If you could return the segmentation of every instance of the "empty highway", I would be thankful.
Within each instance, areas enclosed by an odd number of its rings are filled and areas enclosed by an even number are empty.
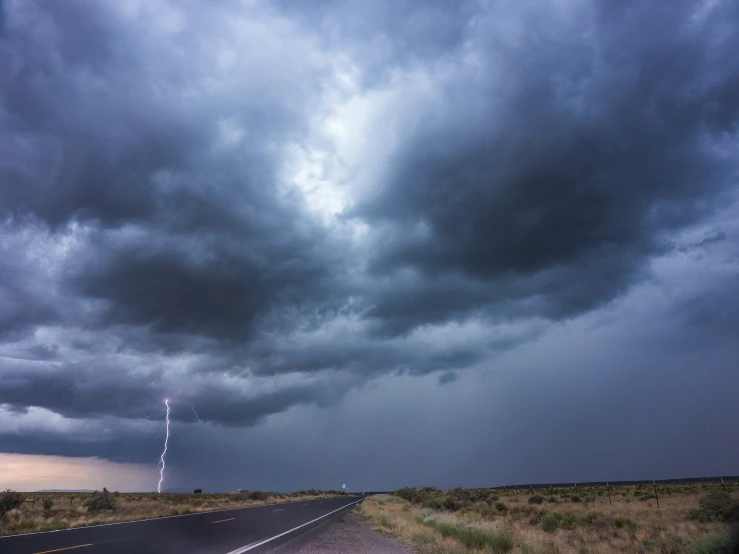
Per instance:
[[[304,531],[327,520],[362,500],[358,497],[338,498],[262,506],[97,526],[6,537],[0,537],[0,553],[5,554],[115,554],[154,553],[235,554],[265,552]]]

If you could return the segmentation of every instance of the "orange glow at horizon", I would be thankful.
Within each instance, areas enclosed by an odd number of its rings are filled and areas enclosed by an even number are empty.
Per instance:
[[[141,464],[119,463],[97,458],[80,458],[57,456],[0,453],[0,490],[9,489],[27,491],[50,489],[86,489],[99,490],[106,486],[109,490],[131,491],[148,491],[156,489],[157,468]]]

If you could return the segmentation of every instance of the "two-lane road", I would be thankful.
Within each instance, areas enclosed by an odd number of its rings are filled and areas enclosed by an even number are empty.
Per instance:
[[[361,501],[358,497],[338,498],[262,506],[97,526],[6,537],[0,537],[0,554],[49,554],[58,552],[68,554],[117,554],[152,553],[235,554],[264,552],[286,539],[328,519],[333,515]]]

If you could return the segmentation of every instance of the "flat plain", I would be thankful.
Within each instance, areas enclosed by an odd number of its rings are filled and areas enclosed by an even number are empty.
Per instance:
[[[430,487],[401,489],[392,494],[371,496],[357,510],[373,520],[376,530],[399,539],[422,553],[437,554],[496,553],[546,554],[595,553],[721,554],[739,551],[736,526],[739,522],[739,483],[709,484],[658,485],[656,499],[653,485],[619,486],[605,487],[590,487],[512,490],[508,489],[461,489],[445,491]]]

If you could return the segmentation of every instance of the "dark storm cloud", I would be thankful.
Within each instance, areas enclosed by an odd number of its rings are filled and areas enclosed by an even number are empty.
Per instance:
[[[163,368],[151,370],[144,376],[139,373],[139,368],[123,368],[120,360],[113,366],[103,356],[86,364],[67,364],[20,360],[4,360],[3,376],[0,380],[0,393],[7,408],[21,413],[29,406],[41,406],[70,418],[80,419],[110,416],[121,418],[151,419],[153,408],[161,406],[165,400],[162,392]],[[252,391],[231,387],[209,380],[195,388],[183,381],[181,390],[169,386],[169,391],[174,397],[171,403],[187,407],[185,411],[178,409],[173,414],[173,419],[191,420],[190,406],[196,405],[201,418],[232,426],[254,425],[268,415],[283,411],[295,405],[304,404],[330,405],[352,385],[340,379],[329,379],[290,385],[276,390],[262,392],[254,397]]]
[[[284,230],[272,227],[263,231],[264,241],[257,241],[245,234],[237,244],[238,237],[220,234],[201,240],[183,236],[152,245],[150,235],[119,245],[102,245],[88,254],[79,271],[71,280],[71,286],[84,296],[106,300],[105,320],[109,322],[150,325],[152,333],[179,333],[246,340],[258,319],[281,302],[290,302],[296,305],[311,303],[311,294],[317,294],[321,279],[327,279],[326,269],[313,259],[310,245],[299,239],[283,244],[272,240]]]
[[[293,346],[287,341],[265,341],[256,343],[248,355],[253,366],[252,371],[255,375],[272,376],[287,373],[314,373],[326,370],[337,370],[361,375],[365,380],[384,373],[401,373],[422,374],[451,368],[458,369],[469,367],[482,360],[489,348],[504,348],[505,338],[496,341],[496,337],[490,337],[484,344],[474,341],[465,341],[442,348],[434,348],[421,342],[388,343],[372,340],[373,332],[362,329],[358,331],[333,334],[326,340],[299,342]],[[342,345],[341,336],[350,339]]]
[[[439,385],[444,385],[456,382],[459,377],[457,373],[452,371],[453,372],[446,372],[441,375],[438,380]]]
[[[24,287],[23,278],[13,267],[9,268],[0,261],[0,279],[3,284],[3,289],[0,295],[0,338],[6,338],[41,323],[45,323],[59,318],[54,307],[47,304],[41,299],[36,298],[34,294]]]
[[[4,111],[3,123],[7,132],[0,144],[4,160],[0,169],[3,182],[13,184],[2,188],[2,210],[14,216],[33,215],[58,226],[76,216],[99,219],[106,223],[120,223],[131,219],[151,217],[155,210],[154,189],[148,179],[153,172],[183,162],[188,146],[197,147],[196,138],[172,109],[155,101],[130,76],[131,67],[117,65],[112,50],[113,37],[106,33],[103,18],[94,10],[80,7],[85,17],[68,17],[67,11],[54,4],[52,15],[31,4],[13,11],[22,20],[6,31],[2,42],[4,86],[0,92]],[[52,43],[51,30],[59,32],[58,43]],[[100,19],[101,29],[92,23]],[[86,51],[93,54],[84,58]]]
[[[15,340],[32,332],[36,326],[61,321],[65,310],[74,311],[56,294],[54,276],[50,274],[46,263],[54,254],[47,234],[37,226],[32,224],[14,224],[10,222],[0,223],[0,304],[0,340]]]
[[[252,426],[299,405],[329,406],[383,375],[438,373],[444,391],[457,386],[465,369],[492,364],[494,356],[536,339],[551,322],[584,315],[622,295],[649,275],[651,261],[670,252],[720,247],[730,236],[723,230],[681,248],[674,235],[713,216],[735,188],[739,84],[738,42],[730,24],[739,21],[739,7],[726,1],[705,12],[694,2],[680,1],[663,8],[655,3],[624,3],[611,8],[576,2],[558,6],[473,2],[284,3],[279,7],[150,3],[113,4],[9,2],[0,45],[0,253],[0,403],[16,413],[39,406],[82,424],[89,421],[158,419],[165,396],[187,409],[173,412],[174,419],[187,422],[193,405],[205,420],[224,426]],[[350,168],[363,184],[344,183],[340,155],[324,128],[346,96],[376,102],[377,127],[344,122],[352,139],[361,136],[369,167]],[[42,430],[0,439],[3,448],[19,452],[93,453],[88,443]],[[339,183],[352,202],[337,216],[317,215],[309,200],[312,179]],[[712,309],[684,306],[690,325],[734,324],[734,304],[718,302]],[[137,433],[116,422],[96,453],[125,460],[121,443]],[[321,169],[299,167],[306,161],[322,160]]]
[[[412,295],[419,310],[399,310],[393,299],[380,298],[374,312],[381,318],[402,311],[405,329],[423,322],[437,305],[436,317],[453,316],[465,302],[478,307],[483,299],[494,300],[502,286],[504,299],[540,297],[537,308],[550,317],[571,316],[607,302],[639,278],[646,259],[667,249],[666,234],[711,212],[735,177],[735,162],[716,146],[735,136],[739,114],[739,64],[727,54],[732,38],[714,42],[713,35],[722,18],[737,20],[736,6],[723,3],[705,27],[687,29],[695,5],[686,1],[660,9],[649,3],[594,15],[589,41],[541,21],[531,25],[539,38],[510,45],[497,72],[486,78],[455,71],[395,156],[387,185],[357,209],[358,215],[388,224],[397,240],[381,249],[372,266],[378,276],[402,268],[415,268],[422,274]],[[469,277],[471,284],[456,295],[440,298],[438,284],[444,275]],[[500,65],[500,53],[485,37],[477,37],[490,47],[479,52],[484,64]],[[411,231],[421,224],[428,230],[419,236]]]
[[[94,240],[90,251],[75,260],[82,268],[70,271],[69,285],[80,294],[109,301],[106,321],[150,325],[154,331],[244,336],[254,319],[283,297],[310,303],[310,295],[301,290],[326,272],[319,230],[299,213],[293,200],[277,198],[274,188],[276,156],[270,152],[269,141],[284,140],[300,128],[300,121],[286,117],[294,108],[293,96],[306,90],[288,90],[290,104],[279,105],[277,99],[251,98],[223,108],[208,101],[191,105],[181,100],[176,87],[188,87],[196,71],[152,89],[143,60],[125,52],[138,49],[131,32],[109,20],[114,15],[72,3],[65,7],[18,9],[20,22],[6,37],[8,86],[3,88],[3,101],[12,131],[3,142],[7,155],[3,169],[3,208],[16,218],[31,215],[57,226],[72,220],[92,221],[101,233],[107,228],[135,224],[145,226],[129,241],[122,239],[112,246],[104,237]],[[213,149],[219,116],[248,129],[250,140],[236,155]],[[46,24],[59,33],[57,42],[40,35],[32,23]],[[160,62],[172,62],[165,54]]]
[[[95,360],[94,364],[71,364],[22,360],[11,360],[6,358],[3,362],[3,373],[0,385],[3,401],[12,408],[19,410],[26,406],[42,406],[68,417],[98,416],[106,414],[136,418],[148,414],[152,406],[160,404],[163,400],[157,386],[161,381],[161,372],[149,372],[143,383],[119,364],[110,364],[104,358]]]
[[[99,457],[102,453],[107,460],[125,462],[153,463],[161,452],[160,445],[152,440],[156,435],[149,437],[142,434],[140,430],[128,429],[124,426],[108,426],[104,433],[89,432],[82,434],[78,432],[62,432],[55,430],[34,429],[33,433],[15,433],[4,431],[0,433],[3,443],[3,451],[22,454],[34,454],[88,457]]]

